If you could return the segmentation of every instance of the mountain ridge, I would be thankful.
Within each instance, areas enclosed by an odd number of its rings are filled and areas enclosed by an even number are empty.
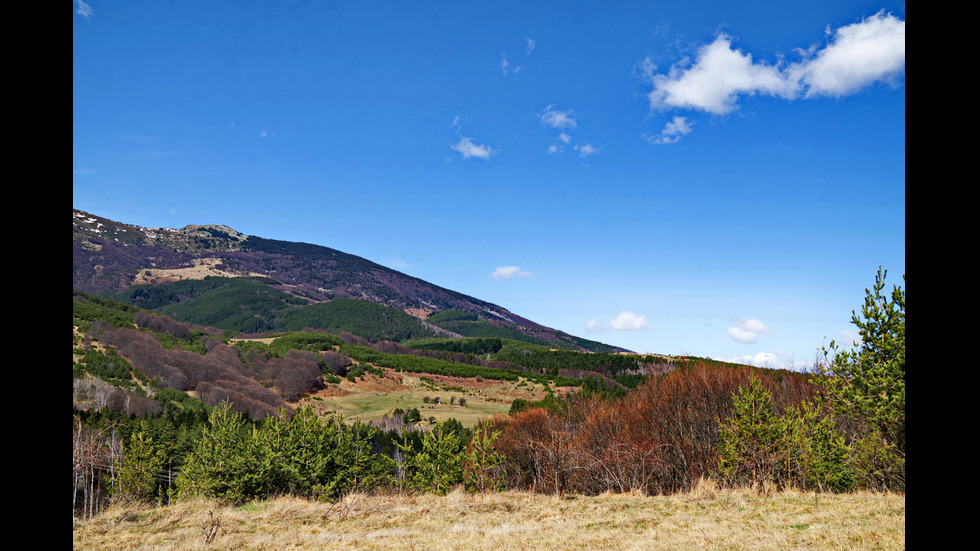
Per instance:
[[[468,322],[454,321],[454,329],[439,328],[455,335],[482,336],[498,331],[524,336],[530,342],[551,343],[555,346],[583,351],[630,352],[621,348],[577,337],[542,325],[489,302],[433,284],[358,256],[322,245],[278,240],[246,235],[228,226],[217,224],[192,224],[179,229],[142,227],[112,220],[73,208],[73,287],[92,294],[121,293],[137,285],[164,285],[209,277],[257,277],[275,290],[312,305],[329,302],[339,298],[353,299],[393,308],[423,321],[437,312],[463,312]]]

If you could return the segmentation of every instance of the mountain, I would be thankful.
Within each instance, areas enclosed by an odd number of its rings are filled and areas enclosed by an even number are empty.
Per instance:
[[[318,245],[248,236],[224,225],[191,225],[176,229],[133,226],[73,209],[73,288],[162,312],[178,320],[248,333],[278,330],[297,330],[306,327],[336,332],[346,331],[371,340],[397,340],[441,336],[498,337],[581,351],[610,353],[628,351],[545,327],[499,306],[416,278],[348,253]]]

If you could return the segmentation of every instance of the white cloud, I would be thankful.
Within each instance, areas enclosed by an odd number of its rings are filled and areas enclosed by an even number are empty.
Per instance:
[[[634,77],[645,82],[652,82],[655,75],[655,71],[657,70],[657,65],[648,57],[646,57],[634,65],[632,73]]]
[[[558,129],[573,129],[577,127],[577,123],[573,116],[573,112],[569,110],[564,111],[555,109],[554,105],[548,105],[545,109],[543,113],[539,115],[542,125]]]
[[[752,60],[752,55],[733,48],[731,37],[722,33],[710,44],[701,47],[694,61],[685,60],[675,65],[665,74],[654,74],[655,66],[647,59],[637,64],[635,71],[654,87],[648,97],[652,109],[676,108],[696,110],[718,115],[727,114],[736,108],[738,99],[743,96],[764,95],[792,99],[801,97],[836,96],[852,93],[875,82],[896,81],[905,69],[905,21],[883,12],[827,33],[833,40],[822,49],[815,46],[797,52],[803,55],[803,60],[783,68]]]
[[[839,28],[833,35],[832,42],[812,58],[791,67],[789,71],[806,89],[806,97],[825,95],[839,96],[854,92],[877,81],[887,81],[893,79],[905,70],[905,22],[882,11],[857,23]],[[832,34],[828,27],[827,33]]]
[[[731,338],[737,342],[745,344],[755,344],[759,334],[772,334],[771,329],[757,319],[751,319],[749,320],[737,320],[727,329],[727,333]]]
[[[530,56],[536,46],[536,42],[535,40],[530,38],[526,38],[525,41],[526,41],[526,45],[525,50],[528,56]]]
[[[863,340],[861,336],[857,331],[847,330],[842,330],[839,334],[839,340],[836,342],[841,346],[846,348],[849,347],[859,347],[862,343]]]
[[[782,358],[786,358],[790,359],[794,357],[795,353],[791,351],[785,351],[781,349],[776,349],[774,352],[775,355]]]
[[[729,327],[727,332],[730,337],[737,342],[745,344],[754,344],[757,340],[757,334],[735,327]]]
[[[726,114],[735,108],[737,98],[742,94],[753,95],[757,93],[792,97],[794,88],[777,67],[753,62],[751,55],[732,49],[732,40],[728,35],[720,34],[712,43],[701,48],[697,60],[689,67],[674,66],[666,75],[652,75],[654,88],[648,96],[651,106],[655,108],[680,108],[700,110],[715,114]]]
[[[659,135],[653,136],[643,135],[644,138],[651,143],[656,144],[669,144],[676,143],[683,136],[691,133],[692,129],[691,127],[693,123],[689,122],[686,117],[675,116],[672,121],[668,122]]]
[[[536,277],[533,273],[522,270],[517,266],[499,266],[492,272],[491,276],[494,280],[499,281],[508,280],[517,277],[524,279],[532,279]]]
[[[94,11],[91,6],[82,0],[74,0],[77,7],[76,13],[82,17],[89,18],[94,15]]]
[[[509,74],[515,74],[523,70],[523,66],[514,66],[512,69],[505,52],[501,52],[501,70],[503,75],[505,76]],[[530,56],[536,46],[536,41],[530,38],[525,38],[525,51],[528,57]]]
[[[547,150],[549,154],[559,153],[564,151],[564,146],[570,143],[571,139],[570,135],[564,132],[560,132],[558,137],[558,141],[549,146]]]
[[[775,352],[759,352],[753,355],[746,355],[729,358],[714,358],[723,361],[774,369],[788,369],[801,372],[812,370],[814,364],[803,361],[794,361],[792,352],[785,352],[777,349]]]
[[[565,147],[572,142],[571,132],[578,127],[573,111],[556,109],[554,105],[548,105],[542,113],[538,115],[542,126],[553,128],[559,130],[557,141],[551,144],[547,149],[548,154],[562,153]],[[588,157],[599,153],[602,147],[586,142],[581,142],[572,147],[582,157]]]
[[[506,76],[508,74],[515,74],[521,71],[524,67],[516,66],[510,69],[510,65],[506,58],[506,54],[502,54],[501,65],[502,74]]]
[[[776,368],[778,365],[778,359],[776,354],[765,352],[760,352],[754,355],[748,355],[725,359],[725,361],[747,365],[752,365],[758,367]]]
[[[458,152],[465,159],[474,158],[479,158],[489,160],[495,152],[489,145],[475,143],[473,139],[469,137],[461,137],[459,141],[449,147]]]
[[[461,138],[455,143],[450,145],[451,149],[459,153],[463,159],[478,158],[489,160],[496,152],[493,148],[485,144],[477,144],[472,137],[460,136],[462,131],[461,118],[458,114],[451,123],[454,133]]]
[[[590,333],[597,333],[604,332],[606,329],[604,325],[600,322],[594,319],[590,319],[584,326],[584,330]]]
[[[639,316],[629,311],[623,311],[615,318],[609,321],[609,326],[618,331],[639,330],[649,330],[653,328],[646,321],[644,316]]]

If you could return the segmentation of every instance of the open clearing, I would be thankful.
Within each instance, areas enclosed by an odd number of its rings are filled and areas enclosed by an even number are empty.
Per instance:
[[[409,550],[438,549],[467,551],[513,549],[629,550],[690,549],[905,549],[905,495],[861,493],[837,495],[785,492],[765,497],[750,491],[718,490],[708,483],[686,495],[648,497],[636,494],[556,497],[523,492],[471,495],[458,490],[446,496],[375,495],[351,494],[334,504],[283,498],[232,507],[194,500],[160,508],[142,505],[116,506],[93,520],[73,525],[73,549],[162,550],[276,550],[280,549]],[[214,522],[221,524],[211,544],[205,543],[202,527],[210,527]]]
[[[467,427],[475,426],[478,420],[509,411],[513,399],[540,400],[547,394],[547,387],[531,382],[514,382],[435,375],[398,372],[383,367],[384,378],[367,373],[353,383],[345,379],[339,384],[330,384],[327,388],[292,405],[314,406],[318,412],[324,413],[332,411],[340,414],[348,421],[375,421],[399,408],[406,410],[418,407],[425,424],[431,416],[438,423],[453,417]],[[465,406],[458,405],[460,398],[465,398]],[[437,397],[441,403],[434,403]]]

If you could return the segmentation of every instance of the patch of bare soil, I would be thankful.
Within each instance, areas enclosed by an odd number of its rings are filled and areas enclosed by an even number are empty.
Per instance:
[[[193,265],[185,268],[171,269],[141,269],[134,279],[134,284],[157,283],[185,280],[201,280],[207,276],[238,277],[245,275],[262,275],[254,273],[248,274],[229,272],[218,267],[223,261],[216,258],[198,258],[193,260]]]
[[[403,384],[403,378],[401,374],[389,369],[384,369],[385,374],[383,378],[379,378],[372,374],[366,373],[362,379],[358,379],[356,383],[345,382],[354,385],[359,391],[372,392],[391,392],[399,390],[405,390],[409,388]]]
[[[405,312],[412,316],[417,318],[421,320],[425,320],[428,316],[432,314],[434,310],[430,309],[422,308],[406,308]]]

